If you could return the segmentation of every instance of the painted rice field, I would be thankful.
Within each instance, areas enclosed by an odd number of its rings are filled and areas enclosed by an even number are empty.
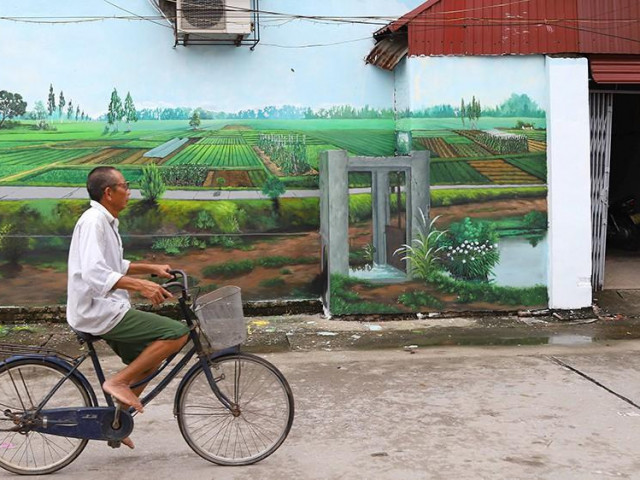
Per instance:
[[[446,185],[447,184],[487,184],[491,183],[489,179],[473,168],[465,161],[452,161],[448,162],[435,162],[431,164],[430,171],[432,184]]]
[[[433,137],[429,138],[425,137],[426,138],[418,138],[419,143],[423,145],[426,149],[432,152],[436,157],[445,158],[454,158],[459,156],[454,148],[449,144],[441,137]]]
[[[29,185],[46,185],[50,184],[57,185],[82,185],[86,183],[87,175],[93,167],[86,167],[71,167],[49,168],[39,172],[23,177],[22,180]],[[141,168],[119,168],[126,180],[136,184],[139,180],[141,176]]]
[[[207,145],[195,144],[184,148],[181,152],[167,160],[163,165],[207,165],[215,168],[238,169],[245,169],[262,168],[263,164],[249,145]]]
[[[26,172],[52,164],[65,163],[75,158],[85,156],[92,150],[78,149],[35,148],[26,150],[0,154],[0,179],[7,180],[7,177],[19,173]]]
[[[506,159],[509,163],[522,170],[536,177],[540,180],[545,180],[547,176],[547,163],[545,155],[538,155],[519,158],[512,158]]]
[[[501,159],[486,160],[470,161],[468,163],[492,183],[499,184],[534,184],[539,183],[539,179],[517,168]]]
[[[371,131],[365,130],[361,131],[337,130],[329,130],[325,131],[314,131],[308,132],[309,140],[315,139],[323,143],[333,145],[356,155],[373,156],[385,156],[394,155],[395,151],[395,136],[393,131]],[[307,144],[311,143],[308,140]]]
[[[137,164],[141,164],[148,163],[149,160],[143,158],[144,151],[146,150],[138,149],[105,148],[91,153],[90,155],[75,159],[67,163],[70,165],[114,165]]]

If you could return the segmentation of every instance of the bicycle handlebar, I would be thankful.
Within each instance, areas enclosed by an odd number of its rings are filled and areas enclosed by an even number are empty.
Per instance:
[[[188,276],[184,271],[180,270],[170,270],[169,273],[173,276],[170,280],[162,285],[164,289],[175,287],[180,287],[185,295],[188,290]]]

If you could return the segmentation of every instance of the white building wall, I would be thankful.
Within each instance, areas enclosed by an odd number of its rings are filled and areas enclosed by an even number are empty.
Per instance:
[[[551,308],[570,309],[590,306],[592,301],[591,272],[591,249],[590,146],[589,104],[588,99],[588,63],[586,58],[555,58],[547,57],[546,62],[549,102],[547,110],[549,211],[549,295]]]

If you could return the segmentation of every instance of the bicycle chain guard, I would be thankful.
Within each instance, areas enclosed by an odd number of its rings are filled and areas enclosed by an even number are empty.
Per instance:
[[[113,429],[115,407],[84,407],[82,408],[66,408],[42,410],[31,430],[46,434],[83,439],[111,441],[119,441],[129,436],[133,430],[134,422],[130,413],[124,410],[119,412],[119,429]]]

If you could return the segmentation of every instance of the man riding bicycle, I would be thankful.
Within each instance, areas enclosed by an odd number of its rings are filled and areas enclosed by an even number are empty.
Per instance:
[[[71,241],[68,264],[68,287],[67,320],[71,327],[79,331],[102,337],[128,366],[105,381],[101,388],[125,406],[131,406],[142,413],[143,407],[138,397],[146,385],[142,385],[132,390],[129,386],[143,379],[158,368],[162,361],[182,348],[188,339],[188,328],[184,323],[149,312],[138,311],[131,307],[128,291],[138,292],[154,305],[159,305],[172,295],[163,287],[151,281],[131,276],[149,273],[170,279],[170,265],[131,263],[123,258],[122,242],[118,230],[120,212],[127,206],[130,196],[129,184],[118,169],[107,166],[99,166],[90,171],[87,181],[87,188],[91,200],[89,209],[85,211],[76,224]],[[133,442],[128,437],[121,442],[134,449]]]

